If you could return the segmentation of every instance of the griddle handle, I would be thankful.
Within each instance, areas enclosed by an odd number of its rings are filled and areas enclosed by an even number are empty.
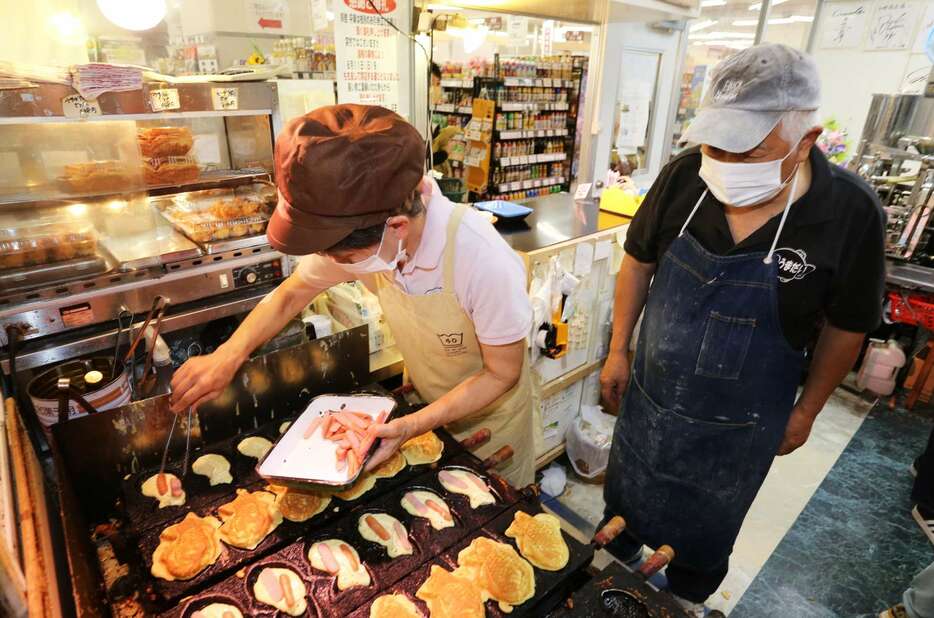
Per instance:
[[[511,446],[505,445],[495,452],[489,457],[482,462],[483,468],[489,470],[512,458],[514,452]]]
[[[618,515],[611,518],[595,535],[592,542],[596,546],[601,548],[607,545],[621,533],[626,527],[626,520],[621,516]]]
[[[491,437],[491,431],[487,428],[481,428],[460,442],[461,445],[466,449],[471,450],[480,446],[488,442]]]
[[[639,567],[638,572],[643,578],[648,579],[658,572],[672,561],[675,555],[674,549],[667,545],[662,545],[646,560]]]

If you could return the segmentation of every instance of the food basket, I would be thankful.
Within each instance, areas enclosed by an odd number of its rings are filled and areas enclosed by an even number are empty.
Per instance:
[[[97,248],[97,237],[91,224],[57,221],[20,227],[0,228],[0,269],[13,269],[66,261],[95,255]]]
[[[182,233],[195,242],[204,243],[263,233],[271,212],[263,200],[254,195],[243,194],[237,195],[233,189],[216,189],[176,195],[170,199],[158,199],[153,202],[167,220]]]

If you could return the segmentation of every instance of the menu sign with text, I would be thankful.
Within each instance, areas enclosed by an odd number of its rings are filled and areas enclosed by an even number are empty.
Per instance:
[[[387,20],[397,25],[404,20],[395,0],[338,0],[334,29],[337,68],[338,102],[377,105],[399,112],[399,71],[397,33]]]

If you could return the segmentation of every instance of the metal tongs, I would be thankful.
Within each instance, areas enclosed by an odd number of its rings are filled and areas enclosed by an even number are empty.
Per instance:
[[[187,474],[190,450],[190,444],[192,417],[192,407],[189,405],[187,413],[186,442],[181,475],[183,479]],[[159,474],[164,474],[167,462],[168,454],[175,428],[178,420],[179,414],[173,414],[173,420],[163,454],[160,467]]]

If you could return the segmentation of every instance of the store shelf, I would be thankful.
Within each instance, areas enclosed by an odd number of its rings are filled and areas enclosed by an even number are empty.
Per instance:
[[[442,88],[473,88],[473,78],[467,78],[465,79],[442,79],[440,83]]]
[[[571,88],[575,83],[571,80],[565,80],[557,78],[539,78],[517,77],[506,77],[503,81],[505,87],[541,87],[564,88]]]
[[[544,153],[522,156],[504,157],[498,158],[499,167],[506,167],[528,165],[561,161],[565,160],[567,157],[566,153]]]
[[[549,178],[533,179],[519,181],[515,181],[507,183],[502,183],[496,186],[496,193],[505,193],[535,188],[539,188],[563,184],[567,181],[565,177],[547,177]]]
[[[515,130],[501,131],[497,134],[500,140],[506,140],[523,139],[549,137],[562,137],[568,135],[568,129],[547,129],[545,130]]]
[[[500,111],[506,112],[517,111],[567,111],[569,107],[567,102],[555,102],[551,103],[545,102],[504,102],[499,105]]]
[[[432,111],[436,113],[444,113],[455,114],[472,115],[473,111],[471,106],[456,106],[453,104],[441,104],[435,106]]]

